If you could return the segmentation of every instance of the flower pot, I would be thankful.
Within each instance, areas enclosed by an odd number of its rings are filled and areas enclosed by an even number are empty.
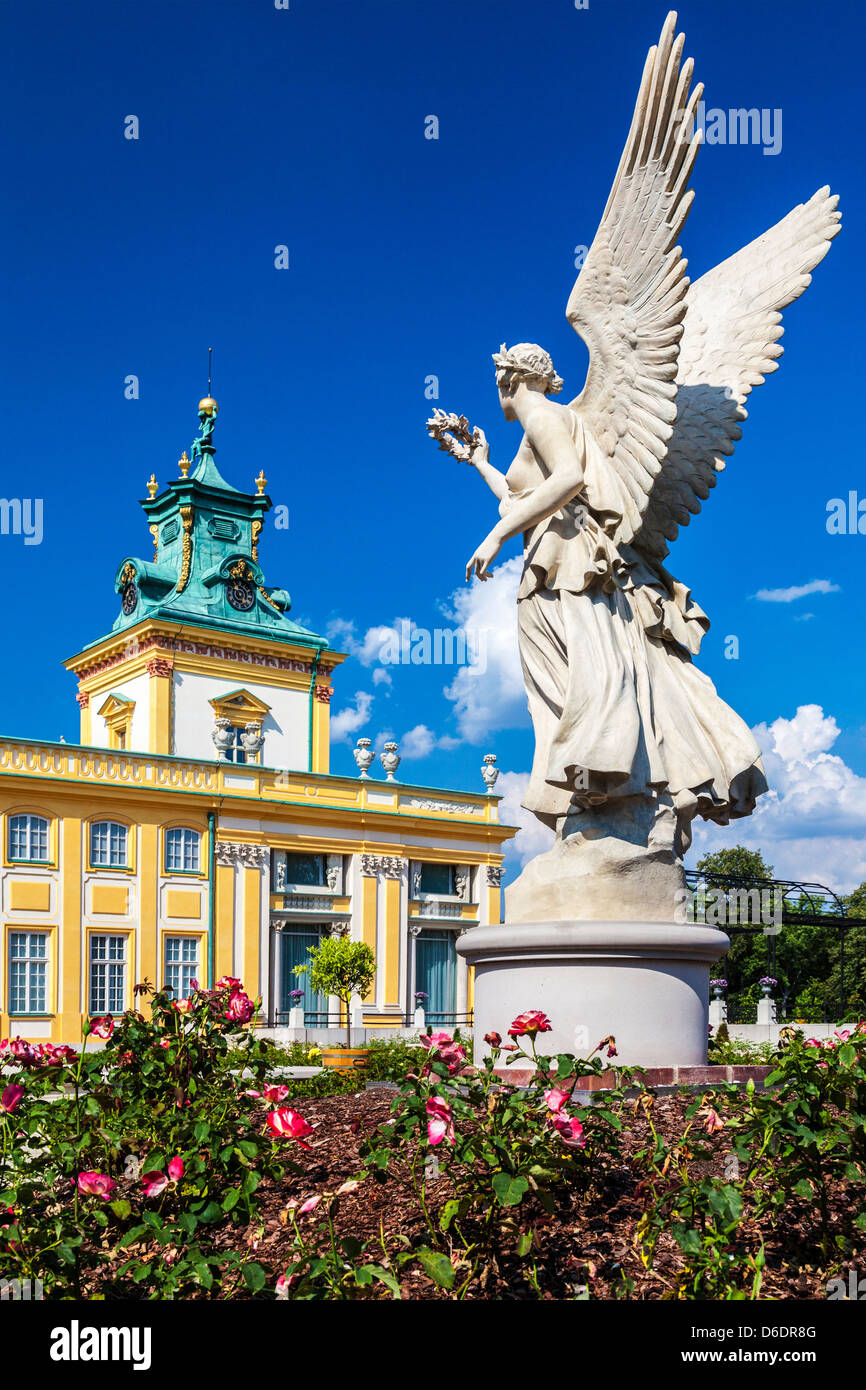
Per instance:
[[[368,1049],[364,1048],[330,1048],[322,1047],[321,1052],[321,1062],[324,1067],[336,1070],[348,1071],[365,1069],[368,1065],[369,1059]]]

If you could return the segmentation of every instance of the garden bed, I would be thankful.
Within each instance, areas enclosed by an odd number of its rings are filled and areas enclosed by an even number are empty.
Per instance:
[[[635,1237],[645,1204],[636,1190],[644,1174],[631,1166],[630,1159],[648,1144],[647,1122],[642,1108],[628,1107],[629,1124],[623,1135],[623,1166],[609,1175],[601,1191],[585,1203],[576,1199],[559,1203],[555,1214],[521,1209],[521,1223],[530,1220],[535,1234],[533,1256],[540,1288],[537,1292],[527,1278],[526,1260],[516,1256],[516,1239],[505,1240],[483,1284],[481,1278],[466,1293],[467,1298],[538,1300],[608,1299],[622,1296],[624,1279],[635,1283],[629,1297],[645,1300],[668,1298],[686,1261],[672,1237],[661,1236],[652,1269],[644,1268]],[[361,1141],[387,1120],[395,1094],[376,1086],[359,1093],[305,1101],[304,1115],[314,1127],[302,1174],[286,1183],[269,1187],[262,1193],[262,1217],[265,1228],[258,1251],[271,1265],[288,1264],[292,1257],[292,1228],[286,1217],[289,1201],[302,1204],[322,1191],[334,1191],[363,1167],[360,1158]],[[838,1261],[823,1270],[818,1226],[813,1205],[804,1202],[772,1226],[768,1221],[744,1230],[744,1239],[766,1248],[762,1299],[827,1299],[826,1283],[839,1269]],[[425,1226],[405,1172],[380,1183],[369,1180],[341,1200],[334,1219],[337,1235],[376,1242],[382,1229],[387,1237],[405,1237],[416,1246],[425,1244]],[[687,1127],[686,1113],[694,1095],[659,1096],[653,1109],[654,1124],[671,1147]],[[854,1215],[843,1183],[832,1192],[831,1220],[835,1231],[855,1240],[845,1264],[866,1264],[866,1237],[852,1229]],[[415,1266],[399,1281],[404,1299],[444,1299],[449,1295]],[[723,1133],[703,1137],[714,1157],[692,1163],[694,1171],[723,1178],[730,1145]],[[427,1181],[432,1214],[436,1217],[453,1192],[447,1177]]]

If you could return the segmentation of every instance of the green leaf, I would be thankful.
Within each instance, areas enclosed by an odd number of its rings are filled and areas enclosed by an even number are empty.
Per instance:
[[[229,1212],[236,1206],[239,1201],[241,1196],[241,1189],[236,1187],[228,1190],[222,1201],[222,1212]]]
[[[265,1272],[261,1265],[257,1263],[248,1263],[243,1268],[243,1277],[246,1284],[250,1291],[254,1293],[259,1292],[265,1285],[267,1281]]]
[[[199,1215],[199,1221],[205,1224],[211,1224],[221,1219],[223,1215],[223,1211],[220,1205],[214,1201],[210,1201]]]
[[[131,1212],[131,1206],[129,1202],[123,1199],[111,1201],[110,1205],[111,1209],[118,1218],[123,1219],[128,1218]]]
[[[447,1232],[453,1220],[459,1215],[465,1214],[461,1209],[464,1205],[460,1200],[452,1199],[445,1203],[440,1213],[439,1224],[440,1229],[443,1233]]]
[[[529,1184],[526,1178],[520,1175],[513,1175],[501,1172],[494,1175],[492,1185],[496,1199],[502,1207],[510,1207],[518,1205],[529,1188]]]
[[[522,1232],[517,1243],[517,1254],[522,1257],[529,1253],[533,1242],[533,1231]]]
[[[794,1190],[797,1195],[806,1200],[811,1200],[814,1194],[814,1189],[812,1183],[808,1180],[804,1178],[798,1181],[794,1186]]]
[[[417,1253],[418,1259],[427,1274],[439,1288],[448,1289],[453,1287],[455,1279],[455,1271],[450,1261],[445,1255],[427,1248],[422,1248]]]
[[[859,1214],[856,1218],[854,1224],[859,1230],[866,1231],[866,1212]]]

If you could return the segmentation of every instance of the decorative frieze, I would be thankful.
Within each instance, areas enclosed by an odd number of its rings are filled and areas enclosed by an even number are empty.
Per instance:
[[[222,866],[231,866],[238,864],[248,867],[257,868],[264,866],[268,862],[269,854],[268,846],[238,842],[218,841],[216,845],[216,855],[217,863]]]
[[[158,677],[171,677],[173,673],[173,663],[171,660],[157,657],[149,660],[146,664],[146,670],[148,675]]]
[[[379,856],[363,853],[361,857],[361,871],[364,876],[375,877],[381,871],[386,878],[400,879],[407,864],[407,861],[397,856]]]
[[[500,886],[504,871],[503,865],[488,865],[486,868],[487,882],[488,886],[495,887]]]
[[[465,816],[480,814],[479,808],[475,805],[457,802],[417,798],[410,798],[407,805],[414,809],[420,809],[457,814]]]

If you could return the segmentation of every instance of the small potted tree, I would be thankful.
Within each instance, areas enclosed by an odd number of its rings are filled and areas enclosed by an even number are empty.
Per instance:
[[[323,994],[337,996],[345,1010],[346,1020],[346,1045],[322,1049],[322,1062],[324,1066],[339,1069],[361,1068],[368,1064],[367,1048],[353,1048],[351,1044],[351,1001],[355,994],[363,996],[368,992],[375,976],[375,956],[370,947],[363,942],[351,941],[347,936],[325,936],[319,944],[308,948],[310,959],[306,964],[295,967],[295,975],[309,974],[312,989]]]

